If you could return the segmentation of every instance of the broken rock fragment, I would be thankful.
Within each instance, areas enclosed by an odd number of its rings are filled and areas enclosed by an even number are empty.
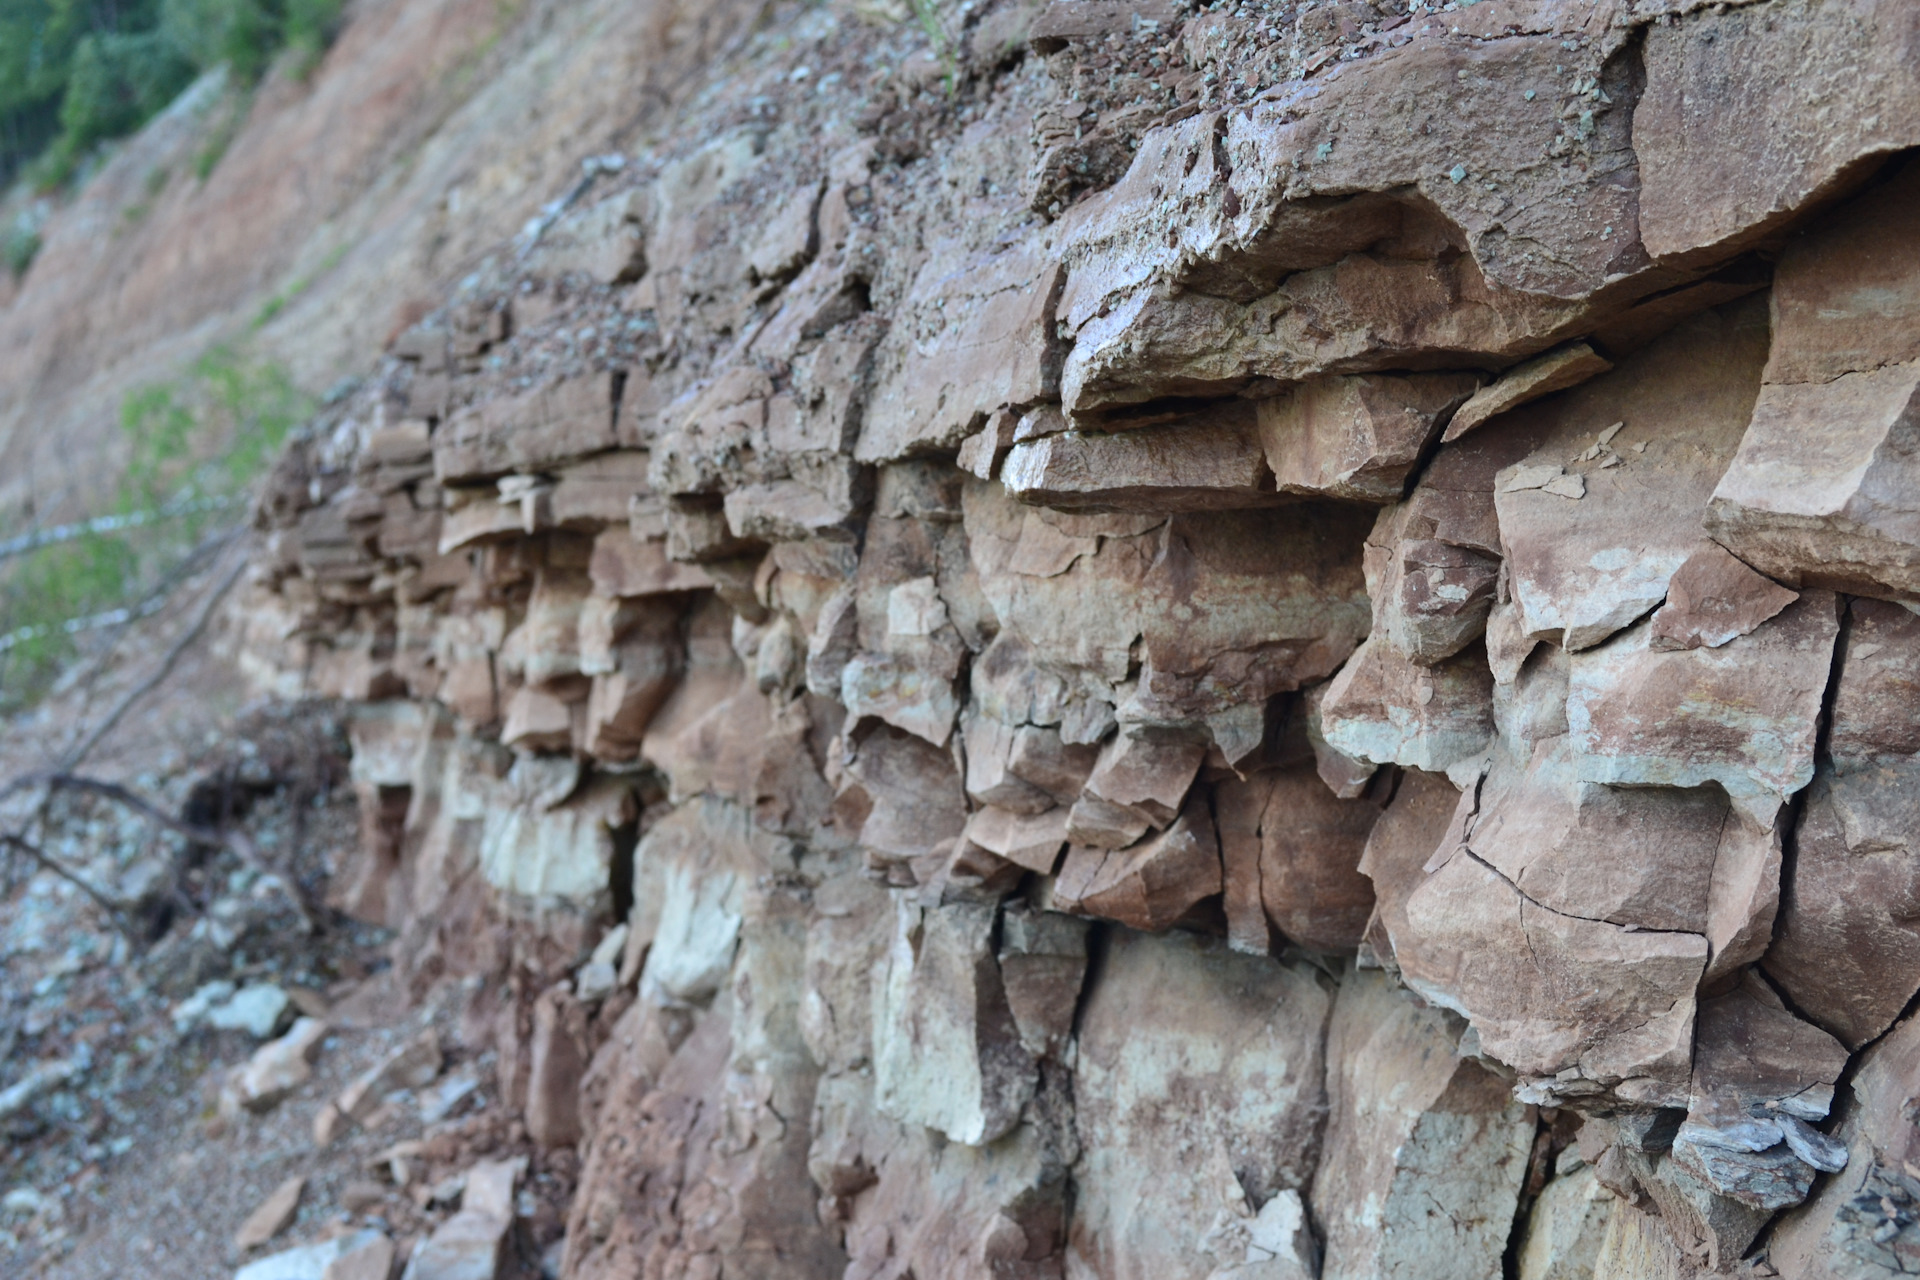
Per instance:
[[[1829,729],[1830,764],[1824,762],[1801,807],[1794,840],[1793,874],[1784,894],[1778,936],[1763,963],[1768,974],[1806,1015],[1855,1050],[1884,1032],[1920,988],[1920,867],[1915,866],[1913,834],[1920,819],[1920,734],[1916,726],[1914,689],[1920,673],[1920,619],[1903,607],[1857,599],[1849,605]]]
[[[1011,1009],[992,944],[995,910],[992,906],[952,905],[924,911],[903,901],[898,904],[894,938],[874,991],[874,1034],[875,1106],[900,1120],[936,1128],[953,1140],[975,1146],[992,1142],[1013,1127],[1035,1086],[1034,1068]]]
[[[1172,825],[1130,847],[1114,849],[1071,845],[1054,887],[1053,906],[1111,919],[1144,931],[1157,932],[1173,926],[1198,902],[1221,892],[1223,884],[1218,838],[1204,798],[1195,796]]]
[[[1329,745],[1347,757],[1378,765],[1394,763],[1439,773],[1482,752],[1493,736],[1493,681],[1482,652],[1474,648],[1435,665],[1418,665],[1382,636],[1369,636],[1329,684],[1320,706],[1321,732]]]
[[[1714,493],[1707,532],[1750,565],[1791,586],[1821,586],[1885,598],[1920,600],[1920,537],[1915,536],[1915,469],[1910,446],[1920,392],[1920,339],[1915,339],[1913,319],[1920,314],[1920,254],[1911,249],[1920,226],[1920,167],[1908,164],[1892,182],[1872,192],[1820,230],[1794,243],[1776,276],[1774,353],[1738,454]]]
[[[1447,442],[1457,440],[1495,416],[1542,397],[1575,386],[1614,367],[1583,342],[1559,348],[1515,365],[1492,383],[1474,392],[1449,420],[1443,438]]]
[[[1245,402],[1228,402],[1218,410],[1187,421],[1107,433],[1068,432],[1014,444],[999,474],[1008,493],[1023,502],[1064,509],[1164,512],[1272,505],[1278,499],[1254,423],[1254,406]]]
[[[1688,1113],[1673,1142],[1674,1162],[1722,1195],[1763,1210],[1777,1210],[1803,1201],[1817,1172],[1838,1172],[1848,1161],[1846,1145],[1813,1126],[1826,1119],[1847,1051],[1829,1035],[1789,1012],[1765,980],[1749,969],[1734,990],[1701,1003]]]
[[[1798,598],[1797,594],[1759,574],[1715,544],[1694,552],[1674,573],[1667,583],[1667,601],[1653,614],[1650,646],[1658,651],[1719,646],[1751,632]]]

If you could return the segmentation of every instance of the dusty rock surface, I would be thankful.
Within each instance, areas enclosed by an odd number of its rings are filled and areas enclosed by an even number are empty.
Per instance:
[[[221,1061],[248,1064],[166,1132],[184,1172],[244,1147],[255,1161],[166,1253],[184,1275],[225,1274],[224,1243],[275,1187],[306,1177],[273,1267],[445,1277],[991,1277],[995,1280],[1687,1280],[1709,1274],[1862,1280],[1920,1272],[1914,999],[1920,991],[1920,636],[1914,470],[1920,19],[1898,0],[1192,4],[1176,0],[859,4],[558,9],[426,143],[408,184],[445,181],[460,141],[511,138],[478,213],[436,205],[447,246],[296,313],[360,377],[290,442],[255,506],[252,570],[220,636],[229,662],[263,698],[312,699],[337,720],[339,835],[306,886],[339,956],[379,942],[384,966]],[[179,1194],[45,1135],[21,1162],[19,1250],[53,1275],[113,1274],[125,1245],[36,1199],[35,1181]],[[42,992],[14,1026],[1,1106],[56,1132],[88,1041]],[[441,10],[396,0],[356,17],[314,90],[312,151],[346,165],[325,102],[416,57],[395,35]],[[390,226],[397,243],[430,239],[416,208]],[[183,948],[193,926],[169,923],[142,945]],[[39,324],[23,290],[4,323]]]

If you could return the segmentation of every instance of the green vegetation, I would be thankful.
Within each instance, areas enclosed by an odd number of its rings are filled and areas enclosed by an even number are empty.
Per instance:
[[[126,463],[110,514],[164,511],[165,517],[119,532],[88,533],[0,563],[0,711],[12,710],[39,697],[77,650],[73,623],[123,609],[134,611],[175,575],[216,530],[241,520],[248,489],[272,462],[288,431],[311,415],[314,405],[278,365],[249,361],[221,347],[200,360],[184,378],[136,390],[123,401],[121,419],[127,447]]]
[[[0,0],[0,184],[31,164],[36,184],[47,188],[64,183],[98,142],[133,132],[164,107],[201,72],[225,64],[240,87],[253,85],[282,50],[292,50],[295,72],[304,75],[324,49],[338,23],[342,0]]]
[[[912,0],[913,11],[918,24],[929,40],[944,69],[943,76],[945,90],[950,98],[958,89],[959,67],[953,41],[938,11],[937,0]]]
[[[25,273],[41,247],[41,235],[30,226],[19,221],[7,226],[4,237],[0,237],[0,255],[4,260],[7,269],[17,279]]]

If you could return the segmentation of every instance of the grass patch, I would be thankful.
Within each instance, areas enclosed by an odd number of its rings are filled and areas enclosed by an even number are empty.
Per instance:
[[[37,700],[79,651],[86,623],[134,611],[186,563],[212,533],[239,520],[250,485],[268,468],[290,430],[311,415],[316,406],[279,365],[247,359],[225,346],[206,354],[183,377],[132,391],[121,404],[127,459],[108,514],[166,511],[165,517],[122,532],[92,533],[24,554],[3,565],[0,580],[0,711],[14,711]]]

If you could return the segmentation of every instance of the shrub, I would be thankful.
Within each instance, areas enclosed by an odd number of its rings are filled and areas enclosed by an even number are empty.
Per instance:
[[[121,0],[113,5],[91,0],[0,0],[0,181],[39,155],[34,178],[44,188],[67,182],[96,143],[133,132],[164,107],[198,73],[224,64],[241,88],[255,83],[283,49],[294,53],[295,70],[304,76],[333,37],[339,24],[342,0]]]

